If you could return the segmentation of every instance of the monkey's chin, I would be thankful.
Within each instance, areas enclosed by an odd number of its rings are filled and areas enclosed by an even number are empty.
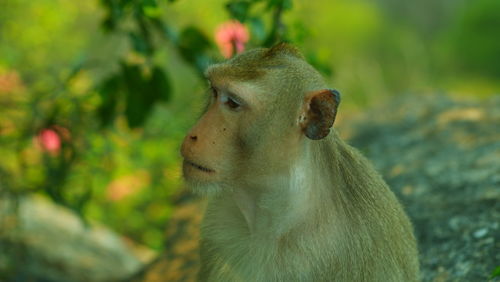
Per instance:
[[[205,197],[216,197],[222,195],[224,191],[223,186],[215,182],[203,182],[191,179],[185,178],[185,181],[189,190],[198,195]]]
[[[218,182],[216,173],[213,171],[208,172],[203,170],[198,169],[190,163],[185,161],[183,165],[183,177],[189,189],[196,194],[209,197],[216,196],[222,194],[225,189],[223,189],[223,185]]]

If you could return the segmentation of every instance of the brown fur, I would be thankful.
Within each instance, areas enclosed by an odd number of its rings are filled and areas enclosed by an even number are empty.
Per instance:
[[[216,91],[206,112],[186,137],[181,150],[185,159],[184,176],[194,191],[209,196],[209,202],[201,229],[201,268],[198,279],[205,281],[417,281],[419,276],[417,251],[411,225],[400,204],[380,176],[359,152],[340,140],[334,129],[330,128],[335,118],[338,101],[326,96],[327,91],[321,76],[305,61],[297,50],[287,45],[279,45],[269,49],[254,49],[208,69],[207,76]],[[232,93],[238,95],[243,101],[237,109],[229,108],[225,98]],[[313,138],[307,138],[307,128],[315,124],[322,127]]]

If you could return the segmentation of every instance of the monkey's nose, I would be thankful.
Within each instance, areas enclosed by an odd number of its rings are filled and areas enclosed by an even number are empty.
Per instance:
[[[197,140],[197,136],[195,136],[191,135],[190,138],[192,141],[196,141]]]

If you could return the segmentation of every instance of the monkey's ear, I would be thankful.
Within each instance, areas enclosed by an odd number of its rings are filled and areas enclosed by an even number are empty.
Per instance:
[[[319,140],[324,138],[329,134],[330,130],[334,123],[337,112],[337,109],[340,102],[340,94],[338,91],[330,89],[325,89],[317,91],[309,93],[306,97],[304,110],[301,117],[300,124],[306,136],[313,140]]]

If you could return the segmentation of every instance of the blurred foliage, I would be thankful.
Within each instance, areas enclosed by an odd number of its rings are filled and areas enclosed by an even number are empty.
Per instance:
[[[44,193],[58,203],[73,209],[85,219],[94,219],[102,221],[136,240],[157,248],[162,246],[162,229],[170,213],[169,197],[180,185],[178,145],[192,118],[192,113],[186,112],[183,104],[192,102],[189,96],[176,105],[168,106],[164,102],[171,102],[176,82],[172,74],[189,73],[178,78],[199,81],[205,68],[220,58],[210,38],[202,30],[191,24],[180,27],[170,24],[168,12],[175,4],[152,0],[104,0],[97,3],[72,3],[46,0],[36,1],[15,0],[2,4],[0,53],[6,55],[0,58],[0,104],[2,115],[0,119],[0,150],[5,156],[0,163],[0,188],[14,195],[33,192]],[[249,19],[260,24],[256,27],[263,38],[252,42],[255,46],[270,45],[280,40],[283,33],[273,26],[279,23],[286,1],[247,1],[237,12],[249,15]],[[262,8],[275,16],[267,28],[263,21],[264,14],[251,16],[250,11],[257,2],[266,6]],[[225,5],[230,15],[236,17],[234,7],[242,5],[243,1],[228,1]],[[194,92],[191,83],[187,92]]]
[[[499,29],[500,27],[500,1],[492,0],[479,0],[460,11],[460,16],[457,20],[457,23],[452,32],[452,44],[456,47],[455,56],[463,59],[459,61],[459,66],[463,69],[479,75],[483,75],[498,79],[500,76],[500,66],[499,61],[492,63],[492,60],[498,60],[500,47]]]
[[[215,0],[211,1],[123,0],[77,1],[47,0],[9,0],[0,2],[0,166],[0,192],[15,195],[26,193],[43,193],[55,201],[76,211],[86,219],[101,221],[135,240],[159,249],[162,244],[162,230],[170,212],[169,197],[181,186],[179,148],[183,136],[202,109],[204,88],[203,69],[222,58],[213,40],[216,27],[233,18],[246,25],[251,36],[246,48],[269,46],[281,41],[293,42],[302,50],[309,61],[324,74],[330,84],[344,93],[344,108],[360,109],[404,92],[422,93],[445,89],[451,93],[489,95],[498,94],[500,87],[500,71],[497,57],[500,52],[500,38],[498,34],[500,7],[497,0],[429,0],[418,2],[387,0],[329,0],[307,1],[277,0]]]
[[[492,272],[490,276],[490,279],[492,279],[496,277],[500,277],[500,266],[499,266],[495,268]]]
[[[163,44],[169,43],[177,50],[179,55],[202,75],[205,68],[215,60],[215,54],[209,51],[214,48],[209,38],[195,26],[189,25],[179,30],[166,22],[166,17],[161,17],[164,13],[160,6],[160,2],[156,0],[143,0],[139,1],[121,0],[102,0],[101,2],[106,12],[102,25],[105,31],[128,35],[133,54],[137,56],[135,62],[128,62],[122,58],[120,69],[105,80],[100,88],[100,92],[104,101],[101,105],[99,111],[103,126],[111,123],[120,105],[119,101],[124,101],[124,113],[129,126],[133,128],[141,127],[157,102],[168,101],[171,90],[168,74],[155,64],[154,57]],[[253,33],[261,36],[260,40],[253,43],[258,46],[269,46],[284,39],[283,23],[281,21],[281,14],[287,9],[291,9],[291,0],[270,0],[266,1],[256,0],[234,0],[227,2],[225,6],[231,17],[244,23],[248,20],[253,23],[252,27]],[[268,11],[273,12],[272,25],[267,35],[265,30],[262,17]],[[260,2],[266,4],[258,13],[250,11]]]

